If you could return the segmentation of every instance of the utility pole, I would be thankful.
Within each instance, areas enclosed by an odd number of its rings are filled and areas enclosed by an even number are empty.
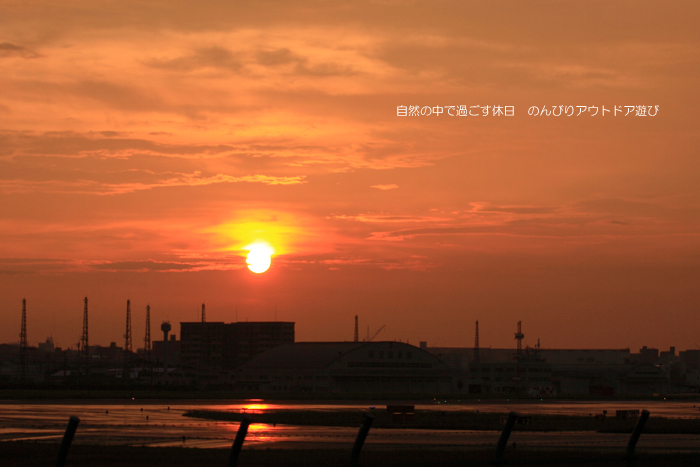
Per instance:
[[[25,381],[26,377],[26,370],[27,350],[28,346],[27,341],[26,316],[26,299],[22,299],[22,318],[21,322],[20,345],[20,373],[21,381]]]
[[[84,354],[85,374],[86,376],[88,374],[89,362],[89,352],[88,329],[88,300],[87,295],[84,299],[84,310],[83,329],[83,333],[80,341],[81,345],[81,350]]]
[[[354,342],[359,342],[359,334],[358,321],[358,317],[359,316],[355,315],[354,338]]]
[[[126,319],[126,327],[124,353],[124,360],[122,376],[123,381],[126,381],[130,376],[130,361],[132,350],[132,342],[131,319],[130,300],[127,300]]]
[[[480,360],[480,355],[479,334],[479,323],[477,319],[476,323],[475,336],[474,357],[474,361],[478,363]]]
[[[150,322],[150,305],[147,305],[146,310],[146,322],[144,342],[144,348],[146,355],[147,360],[150,360],[151,346]]]
[[[520,355],[522,351],[522,341],[524,338],[524,334],[522,333],[521,326],[522,321],[518,321],[517,326],[517,331],[515,334],[515,338],[517,341],[517,354]]]
[[[203,302],[201,310],[201,322],[204,323],[206,322],[206,314],[205,309],[205,305]]]
[[[153,371],[151,357],[151,343],[150,320],[150,305],[147,305],[146,310],[146,321],[144,343],[144,354],[146,368],[148,369],[148,374],[152,382],[152,375]]]

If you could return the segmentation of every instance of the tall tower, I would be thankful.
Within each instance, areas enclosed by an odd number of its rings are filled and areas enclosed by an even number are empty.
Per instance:
[[[147,305],[146,310],[146,322],[144,342],[144,348],[146,355],[147,360],[150,360],[151,345],[150,324],[150,305]]]
[[[358,321],[358,317],[359,316],[355,315],[354,338],[354,342],[359,342],[359,332]]]
[[[480,361],[480,357],[479,334],[479,323],[477,319],[476,323],[475,334],[474,356],[474,362],[478,362]]]
[[[85,374],[87,375],[88,371],[89,361],[89,352],[88,329],[88,299],[86,296],[84,299],[84,310],[83,329],[83,333],[80,341],[81,345],[81,350],[84,355]]]
[[[124,353],[124,362],[122,375],[123,381],[126,381],[126,378],[129,378],[130,372],[130,361],[132,350],[132,342],[131,319],[130,300],[127,300],[126,315],[126,327]]]
[[[201,312],[201,322],[204,323],[206,322],[206,320],[205,305],[203,302]]]
[[[521,326],[521,321],[518,321],[517,326],[517,331],[515,334],[515,338],[517,341],[517,354],[521,354],[522,348],[522,341],[524,337],[524,334],[522,333]]]
[[[27,340],[26,317],[26,299],[22,299],[22,318],[21,322],[20,345],[20,376],[22,381],[24,381],[26,377],[26,370],[27,348],[28,347]]]

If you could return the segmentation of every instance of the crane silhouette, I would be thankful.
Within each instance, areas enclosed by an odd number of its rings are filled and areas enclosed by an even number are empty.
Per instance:
[[[367,338],[368,343],[369,342],[373,341],[373,340],[385,327],[385,325],[382,325],[372,336]]]

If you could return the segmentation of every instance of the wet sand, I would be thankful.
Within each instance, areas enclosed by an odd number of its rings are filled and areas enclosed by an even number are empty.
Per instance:
[[[77,445],[72,447],[66,463],[71,467],[137,467],[156,466],[183,467],[206,466],[210,467],[227,465],[229,449],[201,449]],[[474,448],[470,449],[457,449],[444,447],[399,449],[391,449],[367,446],[361,454],[360,464],[366,467],[428,467],[487,466],[494,459],[495,449]],[[277,450],[252,450],[244,448],[240,455],[238,465],[242,467],[324,467],[348,465],[350,458],[350,448]],[[506,455],[506,460],[515,465],[587,465],[618,467],[624,466],[622,453],[618,450],[611,451],[566,449],[562,450],[536,450],[509,446]],[[23,442],[0,442],[0,457],[4,465],[20,467],[43,467],[54,464],[58,450],[58,444]],[[676,466],[696,466],[700,464],[700,453],[668,453],[640,451],[638,465],[647,467]]]

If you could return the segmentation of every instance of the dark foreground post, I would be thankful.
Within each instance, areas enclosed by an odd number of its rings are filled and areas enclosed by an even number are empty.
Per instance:
[[[80,420],[79,417],[71,416],[59,449],[58,455],[56,461],[56,467],[64,467],[67,455],[72,442]]]
[[[365,413],[364,418],[351,453],[350,466],[353,467],[357,467],[359,460],[359,456],[364,443],[375,417],[373,413]]]
[[[497,449],[496,456],[493,463],[498,465],[503,463],[503,457],[506,446],[512,430],[516,422],[518,416],[515,412],[511,411],[509,415],[497,445]]]
[[[245,438],[247,434],[248,428],[252,421],[252,417],[247,414],[244,416],[231,449],[228,466],[231,467],[236,467],[239,454],[242,448]]]
[[[633,467],[635,463],[636,458],[635,454],[635,450],[636,444],[643,430],[644,426],[650,415],[650,412],[646,410],[643,410],[639,419],[630,438],[627,449],[626,458],[628,467]]]

